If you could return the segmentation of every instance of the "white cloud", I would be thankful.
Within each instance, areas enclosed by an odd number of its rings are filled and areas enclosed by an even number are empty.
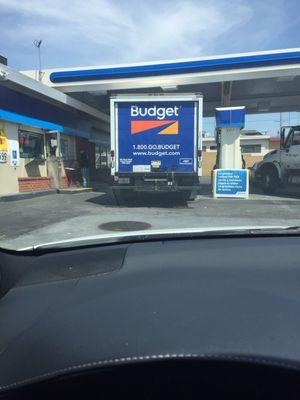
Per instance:
[[[199,56],[207,54],[226,53],[229,49],[241,46],[245,40],[245,33],[249,33],[249,48],[256,41],[259,48],[269,40],[268,30],[271,24],[277,23],[282,13],[281,7],[271,7],[270,13],[266,12],[266,5],[257,2],[224,0],[211,1],[193,0],[186,1],[178,0],[157,0],[153,1],[123,0],[85,0],[49,0],[0,0],[1,35],[5,43],[4,47],[11,55],[15,62],[33,66],[32,57],[34,51],[32,43],[34,39],[43,38],[43,66],[64,66],[114,63]],[[265,18],[259,29],[255,29],[255,18],[261,9]],[[281,5],[281,0],[277,3]]]
[[[229,30],[235,25],[245,22],[251,17],[251,10],[249,7],[242,5],[227,10],[228,3],[223,1],[214,2],[200,1],[188,1],[186,2],[174,2],[166,6],[162,6],[159,12],[148,7],[147,14],[149,18],[139,24],[135,28],[135,35],[131,43],[132,50],[136,49],[136,54],[138,59],[149,58],[164,58],[175,57],[198,56],[202,54],[206,51],[213,45],[213,41],[219,37],[223,33]]]

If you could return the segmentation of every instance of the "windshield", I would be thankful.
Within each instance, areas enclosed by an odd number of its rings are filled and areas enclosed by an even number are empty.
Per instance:
[[[300,80],[300,53],[296,36],[287,21],[295,15],[290,1],[288,8],[282,1],[268,2],[232,1],[153,1],[75,2],[71,8],[66,1],[47,3],[38,1],[1,1],[0,90],[0,247],[21,250],[43,245],[56,246],[58,242],[74,244],[79,241],[100,241],[136,237],[142,240],[152,234],[161,237],[183,234],[271,230],[289,232],[286,228],[300,226],[300,125],[299,102]]]

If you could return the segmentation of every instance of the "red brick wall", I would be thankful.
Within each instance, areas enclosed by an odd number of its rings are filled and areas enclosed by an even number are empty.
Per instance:
[[[18,178],[19,187],[19,191],[22,192],[26,192],[44,190],[50,189],[50,178],[46,177],[30,177],[26,178]]]

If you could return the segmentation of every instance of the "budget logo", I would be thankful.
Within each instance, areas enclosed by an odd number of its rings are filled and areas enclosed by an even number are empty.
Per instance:
[[[149,132],[147,131],[161,135],[177,135],[178,133],[178,121],[170,120],[160,121],[156,121],[146,120],[144,121],[131,121],[131,134],[136,134],[144,132]]]
[[[131,134],[136,134],[144,132],[153,133],[160,135],[178,135],[178,119],[170,119],[166,117],[178,117],[178,106],[164,108],[155,106],[149,108],[145,107],[131,106],[131,117],[156,117],[158,120],[135,120],[131,121]]]

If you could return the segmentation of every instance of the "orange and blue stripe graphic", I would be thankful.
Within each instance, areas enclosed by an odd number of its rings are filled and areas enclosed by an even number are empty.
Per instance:
[[[166,120],[160,121],[154,120],[156,121],[150,120],[134,120],[136,121],[131,121],[131,134],[134,135],[139,133],[150,132],[155,133],[161,135],[178,135],[178,121],[176,120]]]

